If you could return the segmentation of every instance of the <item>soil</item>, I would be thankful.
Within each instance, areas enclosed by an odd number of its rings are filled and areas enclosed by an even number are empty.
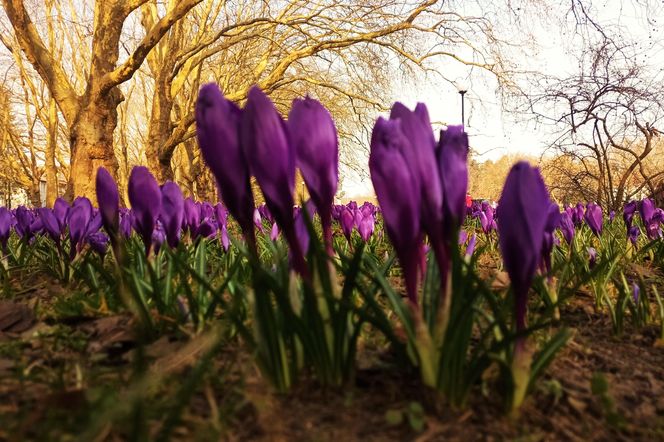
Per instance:
[[[580,296],[562,307],[563,324],[574,329],[574,336],[550,366],[536,391],[527,399],[518,417],[506,417],[500,397],[485,396],[477,389],[467,407],[459,411],[432,405],[431,397],[418,386],[417,377],[363,363],[353,385],[341,390],[324,390],[312,382],[303,381],[288,395],[275,395],[259,377],[248,352],[234,344],[225,347],[213,360],[211,369],[189,401],[171,436],[174,440],[367,441],[400,440],[425,441],[559,441],[649,441],[664,440],[664,350],[653,327],[613,337],[608,316],[593,313],[591,299]],[[63,317],[44,313],[54,297],[63,295],[42,287],[46,284],[0,306],[0,440],[75,440],[76,435],[97,425],[96,440],[129,440],[129,435],[121,424],[130,421],[100,397],[116,394],[131,383],[132,360],[136,345],[132,338],[132,321],[127,315],[110,315],[100,310],[86,315]],[[159,431],[164,414],[173,404],[176,388],[185,380],[206,346],[188,338],[186,330],[173,329],[146,347],[146,352],[160,381],[156,390],[150,390],[147,415],[154,425],[146,430],[149,440]],[[424,406],[423,416],[410,423],[404,410]],[[593,380],[609,384],[607,393],[593,392]],[[111,425],[103,419],[115,418],[116,425]],[[115,411],[104,414],[94,408]]]

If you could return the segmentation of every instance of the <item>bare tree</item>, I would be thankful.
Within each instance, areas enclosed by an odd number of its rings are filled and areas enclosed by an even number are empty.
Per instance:
[[[643,66],[638,63],[630,45],[618,45],[611,40],[602,38],[598,43],[590,46],[579,60],[579,73],[568,77],[557,79],[546,78],[541,86],[543,92],[534,99],[534,106],[542,120],[555,124],[558,129],[558,137],[551,146],[556,152],[570,158],[580,167],[564,168],[558,170],[568,178],[568,185],[576,186],[578,193],[614,210],[627,200],[642,194],[654,193],[656,184],[664,173],[660,168],[649,167],[648,159],[657,154],[656,142],[664,115],[664,85],[660,74],[653,75]]]
[[[43,42],[22,0],[3,0],[4,9],[14,30],[19,45],[27,58],[46,84],[64,117],[69,130],[71,153],[71,162],[68,191],[69,195],[83,195],[94,199],[94,174],[98,166],[106,166],[114,175],[117,171],[117,162],[113,148],[113,136],[118,120],[117,107],[124,100],[119,85],[130,79],[139,68],[150,51],[178,20],[179,20],[201,0],[183,0],[175,2],[153,25],[123,63],[118,64],[123,26],[130,14],[149,0],[100,0],[95,2],[90,61],[88,66],[84,92],[80,94],[76,91],[64,66]]]

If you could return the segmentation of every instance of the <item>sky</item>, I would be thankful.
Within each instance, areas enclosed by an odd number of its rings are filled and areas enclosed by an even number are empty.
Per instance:
[[[461,97],[458,89],[466,89],[465,103],[466,128],[475,159],[480,161],[495,160],[506,154],[540,156],[553,136],[552,129],[535,125],[528,115],[517,115],[504,111],[497,88],[499,84],[491,74],[444,60],[439,60],[437,68],[446,75],[447,82],[433,76],[408,86],[394,89],[399,91],[394,98],[413,108],[417,102],[426,102],[436,133],[445,124],[461,124]],[[592,2],[598,22],[611,29],[611,38],[636,41],[651,65],[664,67],[664,2],[644,1],[649,3],[649,7],[644,7],[639,0],[605,0]],[[562,23],[565,18],[559,15],[560,22],[555,19],[545,23],[535,21],[531,30],[533,39],[529,54],[518,62],[518,69],[541,72],[560,76],[573,75],[577,69],[576,55],[582,46],[581,39],[574,27]],[[373,193],[369,178],[348,174],[341,185],[346,197],[368,195]]]

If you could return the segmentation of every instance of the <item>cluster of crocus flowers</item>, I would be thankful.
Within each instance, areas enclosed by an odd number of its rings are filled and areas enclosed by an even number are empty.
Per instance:
[[[385,228],[391,240],[402,267],[408,298],[413,305],[418,305],[418,275],[420,271],[423,238],[426,233],[439,266],[443,296],[446,297],[449,266],[450,247],[457,244],[458,230],[466,215],[466,197],[468,181],[467,157],[468,153],[468,138],[461,126],[451,126],[441,133],[437,145],[431,126],[426,106],[420,102],[412,112],[399,102],[392,107],[389,119],[379,118],[373,128],[369,161],[369,168],[375,192],[380,205]]]
[[[362,206],[358,206],[354,200],[345,205],[334,205],[332,208],[332,218],[338,222],[345,237],[351,244],[351,236],[354,229],[358,232],[363,241],[368,242],[373,235],[376,224],[376,217],[378,213],[378,207],[367,201],[362,204]]]
[[[289,245],[295,270],[305,276],[308,272],[301,244],[297,237],[293,196],[296,166],[300,169],[322,224],[324,240],[328,253],[332,254],[331,212],[338,181],[338,143],[336,129],[329,113],[319,102],[311,98],[298,99],[293,102],[287,122],[282,119],[272,101],[256,85],[250,89],[245,107],[241,109],[224,97],[216,84],[207,84],[201,88],[196,105],[196,118],[198,142],[204,158],[216,178],[221,197],[232,216],[238,221],[252,253],[256,256],[254,225],[254,201],[249,179],[253,175],[261,189],[267,209]]]

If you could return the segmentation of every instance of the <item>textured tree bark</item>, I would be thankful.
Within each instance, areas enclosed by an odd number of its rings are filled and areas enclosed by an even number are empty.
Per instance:
[[[59,190],[58,187],[57,171],[55,159],[57,144],[58,119],[56,101],[52,98],[49,99],[49,118],[48,137],[45,161],[46,195],[46,207],[52,207],[58,195]]]
[[[104,100],[95,100],[82,107],[79,116],[70,129],[71,160],[70,173],[70,179],[68,183],[67,196],[71,199],[77,196],[86,196],[95,202],[95,175],[98,168],[104,166],[114,177],[117,173],[118,163],[113,150],[113,134],[118,122],[117,105],[123,100],[119,89],[115,88],[106,95]]]

